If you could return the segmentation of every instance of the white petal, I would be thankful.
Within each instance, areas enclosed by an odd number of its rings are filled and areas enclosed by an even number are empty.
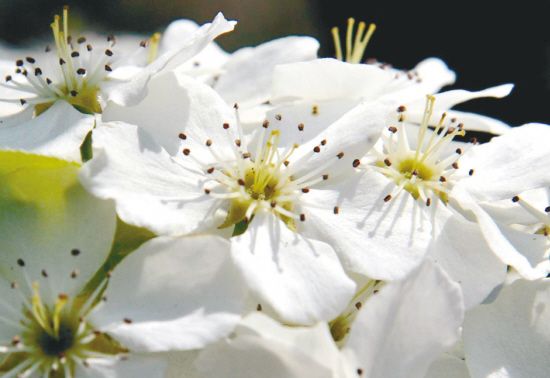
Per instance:
[[[278,102],[296,99],[304,99],[314,101],[323,101],[337,99],[344,99],[370,101],[375,100],[383,93],[387,85],[394,80],[394,74],[373,65],[344,63],[334,59],[318,59],[308,62],[280,65],[275,68],[273,76],[272,102]]]
[[[303,201],[317,206],[303,206],[302,212],[306,215],[306,222],[298,225],[306,236],[325,241],[333,246],[337,252],[345,269],[377,279],[386,280],[393,280],[402,278],[418,265],[426,252],[432,237],[432,228],[429,214],[422,215],[422,206],[406,191],[386,203],[384,199],[396,186],[394,182],[377,172],[368,169],[339,184],[318,190],[313,189],[303,196]],[[432,206],[434,212],[437,205],[437,227],[443,227],[450,212],[441,204],[435,202]],[[336,215],[334,207],[339,207]]]
[[[354,369],[362,369],[364,376],[371,378],[381,377],[423,377],[432,362],[456,341],[459,335],[459,328],[462,322],[464,310],[462,295],[458,284],[454,283],[442,269],[430,261],[425,261],[420,267],[404,280],[390,283],[364,304],[352,327],[349,340],[343,351],[355,364]]]
[[[471,197],[466,191],[459,186],[455,186],[452,193],[452,197],[464,211],[473,215],[479,224],[486,241],[495,254],[504,264],[513,266],[519,272],[523,278],[530,280],[538,279],[544,277],[548,274],[548,267],[543,265],[533,268],[525,256],[521,255],[509,241],[504,236],[494,221]]]
[[[90,320],[99,330],[103,330],[134,352],[147,351],[187,350],[201,348],[226,336],[233,330],[239,320],[246,292],[244,285],[231,260],[229,252],[229,242],[219,237],[205,235],[177,239],[162,237],[151,240],[127,257],[115,270],[107,288],[108,299],[102,308]],[[124,323],[123,319],[131,319],[131,324]]]
[[[180,65],[200,52],[215,38],[219,35],[233,30],[235,22],[226,20],[220,12],[212,23],[205,24],[194,33],[181,41],[179,46],[159,57],[131,80],[130,82],[112,87],[102,93],[105,97],[107,101],[112,101],[120,105],[127,106],[132,106],[136,105],[147,96],[147,84],[152,76],[163,71],[168,71]]]
[[[441,265],[454,281],[459,283],[463,293],[466,310],[479,304],[490,294],[493,289],[504,281],[507,271],[506,267],[494,254],[485,241],[478,224],[465,220],[461,215],[454,215],[447,222],[430,248],[433,258]]]
[[[116,228],[116,218],[113,203],[93,197],[77,182],[78,168],[71,164],[38,157],[43,160],[44,168],[22,167],[2,177],[3,191],[12,195],[1,198],[0,237],[2,241],[2,252],[0,256],[0,273],[10,281],[17,280],[26,293],[27,283],[24,276],[26,272],[31,282],[40,281],[42,290],[47,294],[49,285],[54,292],[44,296],[49,300],[52,296],[56,298],[59,293],[64,293],[73,298],[102,265],[110,250]],[[22,269],[16,262],[21,258],[26,264]],[[75,278],[70,277],[75,269],[79,270]],[[48,278],[41,277],[43,268],[47,274]]]
[[[80,172],[80,179],[84,186],[96,196],[115,200],[118,214],[126,223],[147,228],[158,234],[181,235],[194,232],[209,225],[216,207],[216,200],[206,195],[202,185],[206,180],[203,175],[195,173],[183,167],[174,160],[158,145],[154,142],[147,132],[132,125],[118,123],[111,125],[102,125],[96,128],[93,133],[94,157],[83,166]]]
[[[166,364],[161,359],[148,359],[137,356],[130,356],[127,360],[107,359],[87,359],[86,362],[90,365],[86,368],[77,368],[75,373],[74,378],[139,378],[162,377],[166,369]]]
[[[547,164],[550,153],[548,146],[550,139],[550,126],[541,124],[529,124],[512,129],[504,135],[494,138],[488,143],[474,146],[460,159],[460,167],[468,170],[473,168],[475,172],[473,176],[468,179],[463,180],[459,183],[476,201],[483,201],[509,199],[525,190],[543,187],[550,185],[550,171]]]
[[[37,117],[22,124],[17,124],[7,127],[0,127],[0,148],[14,150],[23,151],[46,156],[51,156],[70,161],[81,162],[80,147],[87,134],[94,127],[94,117],[80,113],[65,101],[57,101],[45,112]]]
[[[228,107],[215,91],[208,86],[196,80],[182,74],[170,73],[151,79],[149,86],[149,95],[139,105],[132,107],[124,107],[111,102],[106,107],[103,114],[103,121],[120,121],[137,125],[148,132],[157,143],[161,146],[172,156],[182,153],[183,148],[189,148],[193,155],[206,164],[213,159],[204,143],[211,138],[218,153],[225,157],[223,150],[232,151],[228,145],[227,132],[222,126],[227,123],[236,128],[234,111]],[[183,131],[189,139],[183,141],[178,137]]]
[[[433,362],[428,371],[425,378],[471,378],[465,361],[455,356],[443,355]]]
[[[281,64],[312,60],[317,58],[317,51],[320,45],[314,38],[306,37],[291,36],[267,42],[255,47],[248,47],[235,51],[230,57],[224,68],[227,72],[215,83],[214,88],[230,106],[237,102],[242,107],[248,107],[266,102],[270,99],[272,76],[275,66]]]
[[[290,230],[282,221],[266,210],[256,211],[256,213],[245,233],[231,240],[231,249],[234,260],[245,279],[252,293],[270,305],[282,321],[289,324],[309,325],[319,320],[329,321],[336,317],[347,305],[354,295],[355,285],[345,274],[332,248],[327,244],[306,238]]]
[[[520,280],[504,288],[494,302],[488,305],[482,305],[468,312],[464,323],[463,334],[463,341],[466,353],[466,362],[473,377],[546,377],[550,368],[550,310],[548,305],[550,301],[550,280],[544,279],[534,282]]]

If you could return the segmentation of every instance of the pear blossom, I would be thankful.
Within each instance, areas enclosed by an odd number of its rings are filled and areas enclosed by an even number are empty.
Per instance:
[[[155,238],[144,244],[98,282],[95,288],[89,286],[90,279],[102,266],[109,253],[115,232],[115,214],[112,202],[93,198],[76,181],[77,167],[62,161],[9,152],[1,152],[3,194],[0,204],[3,210],[0,220],[3,253],[0,257],[0,324],[0,353],[6,357],[0,367],[4,377],[35,377],[49,375],[71,377],[86,375],[119,377],[162,376],[165,369],[164,361],[128,352],[160,352],[174,350],[199,349],[228,335],[240,318],[241,308],[246,293],[243,283],[230,259],[228,242],[221,238],[207,235],[190,238]],[[36,190],[45,184],[50,184],[47,190]],[[17,163],[20,159],[32,165]]]
[[[200,377],[227,377],[231,376],[250,377],[260,376],[271,377],[423,377],[431,363],[457,340],[464,310],[460,288],[442,269],[432,262],[427,261],[401,282],[395,281],[388,284],[362,304],[355,319],[350,325],[348,340],[340,349],[336,346],[326,323],[320,322],[310,328],[286,327],[260,313],[251,313],[245,317],[235,331],[235,336],[208,347],[201,352],[196,364]]]
[[[249,144],[240,127],[237,108],[233,113],[210,87],[182,75],[174,74],[175,80],[169,95],[161,93],[133,109],[130,117],[137,121],[137,109],[153,100],[159,105],[155,110],[161,113],[173,103],[173,96],[187,108],[158,124],[157,134],[150,135],[138,126],[119,123],[97,127],[94,133],[94,159],[85,164],[81,172],[81,180],[87,189],[99,197],[116,199],[118,215],[126,222],[150,229],[158,234],[180,235],[199,232],[214,227],[235,229],[231,243],[233,256],[252,292],[260,298],[262,305],[271,306],[278,317],[289,323],[310,324],[318,319],[329,320],[337,315],[347,304],[353,295],[355,285],[344,273],[331,246],[301,236],[300,228],[308,223],[308,209],[325,204],[309,201],[309,194],[344,172],[353,172],[353,157],[362,155],[377,140],[385,115],[385,109],[369,103],[359,105],[318,136],[318,140],[300,145],[304,125],[286,123],[284,114],[259,126],[258,139]],[[224,221],[212,224],[216,211],[228,211]],[[283,140],[295,140],[281,148],[278,142]],[[150,108],[144,107],[139,110],[147,120],[146,113]],[[332,214],[331,220],[338,223],[338,217]]]
[[[87,134],[93,128],[95,119],[90,115],[101,113],[108,100],[127,106],[134,105],[146,97],[148,80],[153,76],[177,67],[198,53],[220,34],[233,30],[235,22],[228,22],[220,12],[211,24],[205,24],[195,32],[182,38],[178,44],[157,58],[158,40],[154,38],[148,48],[152,51],[152,63],[143,68],[124,63],[132,60],[130,55],[116,61],[115,47],[116,38],[109,36],[105,45],[98,49],[83,37],[73,39],[68,30],[68,6],[63,9],[63,18],[56,16],[52,27],[55,40],[55,48],[47,47],[44,61],[51,60],[49,66],[31,56],[17,60],[15,74],[6,76],[1,93],[4,112],[14,112],[14,102],[23,109],[1,119],[0,130],[0,148],[28,151],[80,162],[79,148]],[[64,121],[65,127],[52,123],[52,119],[67,119],[77,122]],[[146,40],[135,47],[137,54],[149,45]],[[43,114],[50,113],[49,117],[39,117]]]

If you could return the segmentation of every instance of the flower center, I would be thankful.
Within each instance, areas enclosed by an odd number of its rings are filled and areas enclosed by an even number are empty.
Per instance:
[[[397,195],[404,189],[416,199],[421,198],[429,207],[433,199],[438,198],[445,203],[449,202],[447,198],[454,180],[462,179],[454,173],[459,168],[457,161],[464,152],[462,148],[456,149],[455,153],[447,157],[442,157],[456,135],[464,136],[465,132],[460,123],[457,127],[453,127],[449,124],[443,126],[446,115],[444,112],[438,125],[429,137],[428,126],[433,110],[435,97],[428,95],[423,118],[418,130],[418,140],[416,150],[410,147],[406,129],[404,123],[406,110],[404,106],[400,106],[397,111],[398,115],[398,126],[389,127],[389,134],[382,134],[382,150],[374,148],[373,152],[376,156],[373,167],[395,181],[397,185],[393,192],[385,197],[384,201],[387,202]],[[470,170],[469,175],[473,175],[473,170]]]
[[[345,61],[349,63],[361,63],[366,47],[376,28],[376,24],[370,24],[368,29],[365,33],[366,24],[363,22],[359,23],[354,42],[352,42],[353,32],[355,22],[355,18],[348,18],[348,25],[346,35],[346,52]],[[335,26],[331,31],[334,39],[337,60],[344,61],[340,40],[339,29]]]

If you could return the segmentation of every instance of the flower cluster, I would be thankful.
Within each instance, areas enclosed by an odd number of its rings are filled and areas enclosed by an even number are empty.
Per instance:
[[[220,14],[202,27],[189,20],[176,20],[163,32],[144,38],[70,35],[67,6],[52,24],[54,43],[43,52],[0,63],[6,77],[0,88],[0,372],[3,377],[389,377],[543,377],[550,371],[550,304],[549,255],[550,214],[549,125],[534,124],[512,127],[486,116],[452,110],[453,105],[481,97],[505,97],[514,86],[507,84],[475,92],[441,89],[455,81],[455,75],[440,59],[428,58],[409,71],[363,57],[376,26],[350,21],[343,44],[335,27],[336,59],[317,57],[318,42],[310,37],[287,37],[227,54],[212,41],[236,26]],[[489,143],[478,143],[471,131],[493,135]]]

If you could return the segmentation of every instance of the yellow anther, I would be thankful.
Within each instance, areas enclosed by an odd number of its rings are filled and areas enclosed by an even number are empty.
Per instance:
[[[62,312],[68,302],[68,296],[64,295],[59,295],[59,296],[54,306],[53,314],[53,318],[52,320],[53,324],[54,336],[59,339],[59,332],[61,317]]]
[[[345,61],[349,63],[360,63],[362,59],[369,41],[376,28],[376,24],[370,24],[368,29],[365,34],[366,25],[364,22],[360,22],[355,36],[355,40],[353,40],[353,32],[355,21],[353,18],[348,18],[348,25],[346,33],[346,54]],[[334,27],[331,31],[334,40],[336,53],[336,59],[342,61],[344,60],[343,55],[338,28]]]
[[[161,37],[161,33],[155,33],[150,37],[149,42],[149,53],[148,62],[149,64],[153,62],[157,58],[158,54],[159,42]]]

